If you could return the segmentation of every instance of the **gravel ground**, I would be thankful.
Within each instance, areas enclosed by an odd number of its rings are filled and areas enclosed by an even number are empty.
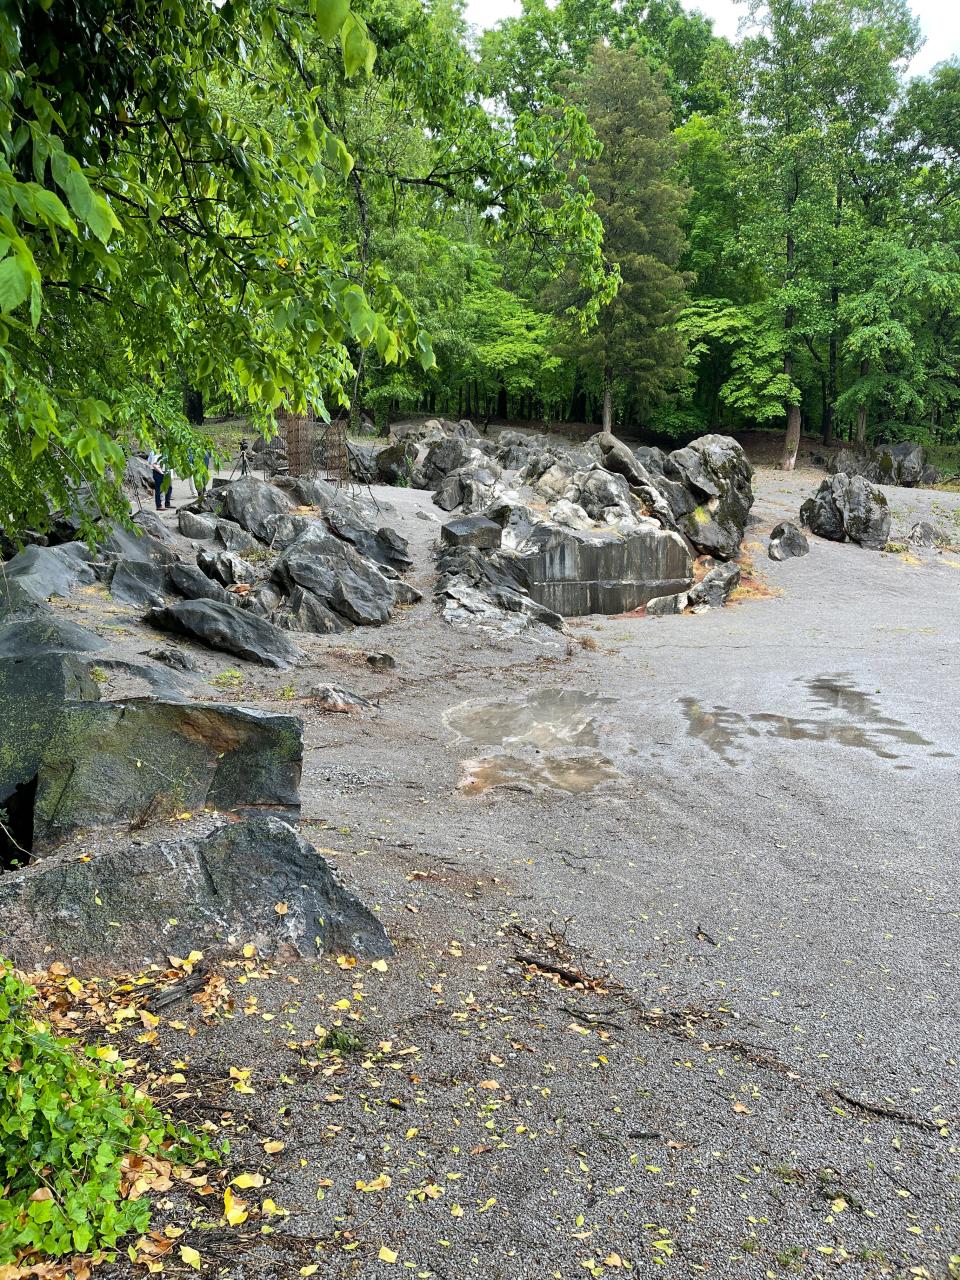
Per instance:
[[[335,1277],[577,1277],[633,1273],[744,1278],[797,1275],[931,1277],[960,1275],[960,1224],[957,819],[960,553],[876,554],[811,538],[810,556],[776,565],[764,555],[770,525],[792,515],[821,477],[809,469],[790,476],[761,470],[747,549],[759,570],[751,590],[729,608],[697,617],[584,619],[565,636],[494,637],[442,625],[428,598],[438,514],[425,493],[376,489],[386,521],[411,539],[426,600],[383,629],[308,641],[305,668],[279,675],[191,647],[207,694],[305,711],[304,831],[383,918],[397,949],[385,972],[336,961],[267,967],[254,956],[225,971],[236,1002],[232,1016],[209,1019],[187,1004],[168,1014],[150,1050],[154,1066],[186,1077],[167,1088],[180,1113],[222,1124],[232,1140],[231,1171],[262,1171],[247,1223],[225,1230],[218,1197],[169,1198],[155,1220],[184,1227],[207,1273],[240,1278]],[[897,536],[930,516],[960,542],[958,495],[889,489]],[[132,615],[88,591],[69,603],[134,652],[157,644]],[[378,702],[367,716],[320,715],[305,698],[318,680],[339,682]],[[355,1038],[340,1055],[321,1052],[318,1038],[337,1021]],[[372,671],[364,655],[385,649],[397,659],[395,672]],[[236,1093],[229,1067],[248,1069],[250,1093]],[[264,1217],[265,1196],[286,1213]]]

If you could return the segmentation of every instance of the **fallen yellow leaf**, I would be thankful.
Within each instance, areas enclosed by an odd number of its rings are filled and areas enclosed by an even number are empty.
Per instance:
[[[181,1246],[179,1251],[182,1261],[194,1269],[199,1271],[201,1266],[201,1256],[197,1250],[188,1246]]]
[[[378,1255],[378,1259],[385,1263],[392,1264],[396,1262],[398,1257],[397,1253],[386,1246],[381,1246]]]

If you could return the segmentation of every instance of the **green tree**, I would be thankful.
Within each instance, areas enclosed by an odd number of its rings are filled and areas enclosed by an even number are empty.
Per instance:
[[[612,428],[615,388],[622,408],[642,423],[649,422],[652,409],[669,397],[682,377],[684,350],[675,322],[684,298],[684,279],[677,266],[684,243],[679,223],[685,196],[676,176],[670,102],[661,82],[637,53],[598,44],[584,72],[571,85],[571,97],[582,107],[603,148],[601,154],[583,166],[604,230],[605,253],[620,279],[618,294],[601,312],[595,329],[573,341],[581,370],[598,372],[602,383],[602,419],[605,430]]]

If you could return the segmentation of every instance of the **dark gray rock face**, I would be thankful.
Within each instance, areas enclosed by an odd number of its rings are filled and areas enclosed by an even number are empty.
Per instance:
[[[865,547],[872,549],[883,549],[889,536],[891,516],[885,495],[861,476],[849,476],[843,473],[839,473],[823,481],[814,495],[802,504],[800,514],[801,520],[814,534],[835,541],[842,541],[847,537]]]
[[[654,597],[685,591],[693,578],[690,556],[681,538],[650,521],[640,528],[621,533],[613,530],[579,530],[548,524],[538,525],[521,548],[522,560],[530,581],[530,594],[538,601],[565,618],[594,613],[614,614],[634,610]]]
[[[285,669],[298,663],[303,656],[296,647],[277,627],[252,613],[218,601],[197,599],[179,602],[149,611],[144,620],[158,629],[180,634],[216,649],[274,668]]]
[[[483,515],[470,515],[449,522],[441,528],[441,541],[448,546],[470,546],[488,550],[498,549],[502,543],[503,530],[499,524]]]
[[[771,532],[768,553],[769,558],[778,561],[805,555],[809,553],[809,543],[806,537],[796,525],[790,522],[780,522]]]
[[[90,563],[92,558],[86,547],[75,542],[53,547],[34,545],[26,547],[0,568],[0,612],[15,609],[27,609],[44,604],[52,596],[67,597],[76,586],[95,582],[96,575]]]
[[[148,963],[199,949],[209,955],[232,951],[249,941],[263,954],[315,956],[319,950],[374,958],[391,954],[392,948],[381,924],[354,894],[343,886],[325,859],[286,823],[266,815],[221,827],[206,837],[148,843],[131,841],[83,861],[70,853],[52,857],[0,878],[0,950],[26,969],[58,958],[79,972],[136,971]],[[285,913],[276,912],[277,903],[287,904]]]
[[[235,553],[241,556],[248,555],[258,549],[259,545],[258,541],[235,521],[218,518],[215,524],[215,543],[227,551]]]
[[[479,465],[480,456],[472,444],[456,437],[442,439],[429,447],[422,464],[422,472],[426,488],[433,488],[453,473],[466,467]]]
[[[32,658],[41,652],[64,654],[88,654],[104,651],[107,643],[96,634],[52,612],[38,609],[27,616],[0,620],[0,658],[19,660]]]
[[[664,477],[657,486],[669,503],[682,530],[698,550],[725,559],[736,558],[753,501],[752,468],[742,447],[732,438],[718,435],[705,435],[668,455],[664,463]],[[665,484],[664,480],[680,485],[687,496],[682,498],[674,484]]]
[[[375,455],[375,479],[382,484],[393,485],[408,485],[412,484],[417,451],[415,445],[406,441],[398,440],[379,449]]]
[[[282,551],[300,539],[313,534],[323,535],[326,531],[326,526],[322,520],[315,517],[297,513],[268,516],[266,523],[266,542],[276,552]]]
[[[664,475],[666,456],[663,450],[655,446],[637,446],[633,451],[635,457],[646,472],[652,476]]]
[[[725,605],[734,589],[740,584],[741,572],[739,565],[734,562],[718,563],[698,582],[691,587],[688,593],[688,605],[698,612],[711,608],[720,608]]]
[[[293,503],[279,487],[252,476],[246,476],[222,486],[208,494],[204,501],[205,509],[212,510],[240,525],[245,530],[259,540],[268,541],[268,516],[287,514]]]
[[[196,565],[176,563],[167,566],[166,579],[169,589],[188,599],[206,599],[215,600],[228,605],[233,601],[233,597],[217,582]]]
[[[926,475],[926,462],[923,447],[909,441],[903,441],[893,444],[881,444],[861,452],[854,448],[842,447],[831,459],[828,466],[830,472],[862,477],[870,482],[907,487],[913,487],[931,482]]]
[[[260,581],[248,593],[238,599],[232,595],[228,595],[228,599],[260,616],[274,620],[274,615],[283,601],[283,594],[273,582]]]
[[[531,624],[542,624],[557,630],[563,630],[563,620],[557,613],[539,603],[531,594],[529,573],[521,558],[510,552],[485,552],[473,547],[444,547],[437,558],[438,576],[435,597],[446,620],[455,624],[486,624],[517,631]]]
[[[387,621],[396,599],[396,593],[390,581],[346,544],[331,534],[310,534],[293,544],[282,553],[274,567],[273,578],[288,592],[299,586],[311,592],[326,607],[349,621],[359,625],[381,625]]]
[[[277,613],[278,624],[286,629],[295,630],[316,634],[335,634],[344,632],[349,626],[344,620],[325,605],[317,595],[303,587],[295,586]]]
[[[684,613],[689,601],[688,593],[674,593],[672,594],[653,597],[645,605],[646,613],[652,617],[660,617]]]
[[[126,529],[115,525],[104,542],[102,550],[107,559],[125,561],[129,563],[142,562],[164,565],[179,559],[164,525],[154,517],[161,530],[161,535],[157,535],[150,520],[151,513],[144,512],[139,515],[138,520],[147,522],[142,531]]]
[[[161,564],[149,560],[141,561],[132,561],[120,560],[114,567],[109,583],[110,594],[117,600],[140,607],[152,607],[163,605],[164,569]]]
[[[583,479],[580,488],[579,504],[593,520],[603,520],[605,512],[612,508],[617,512],[630,510],[631,502],[631,493],[628,481],[624,476],[612,474],[604,469],[599,468],[589,471]]]
[[[185,507],[180,507],[177,513],[179,531],[184,537],[195,540],[204,540],[213,538],[217,527],[217,520],[214,516],[197,512]]]
[[[200,549],[197,558],[197,565],[207,576],[225,587],[239,583],[253,583],[257,575],[253,566],[233,552],[211,549]]]
[[[331,509],[327,516],[329,527],[336,536],[354,546],[361,555],[379,565],[402,573],[413,564],[407,540],[389,527],[373,528],[357,515],[340,506]]]
[[[132,699],[122,702],[64,702],[56,733],[46,742],[36,774],[35,851],[54,846],[78,829],[155,818],[209,807],[228,810],[272,806],[292,814],[300,808],[298,792],[302,762],[302,727],[299,718],[216,703],[163,702],[150,699]]]

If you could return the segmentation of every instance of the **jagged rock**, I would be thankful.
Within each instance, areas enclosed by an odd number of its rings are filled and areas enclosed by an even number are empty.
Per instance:
[[[697,438],[688,445],[669,454],[664,463],[664,474],[655,484],[669,503],[682,531],[698,550],[727,559],[736,558],[753,501],[752,468],[742,447],[730,437],[710,434]]]
[[[323,512],[343,499],[342,492],[333,484],[327,481],[306,477],[288,477],[284,483],[284,488],[288,490],[300,505],[316,507]]]
[[[295,586],[286,600],[277,616],[278,624],[286,629],[295,630],[316,634],[333,634],[340,633],[347,629],[347,624],[312,592],[301,586]]]
[[[271,581],[260,581],[248,592],[239,599],[229,592],[228,599],[235,600],[242,607],[260,616],[274,620],[274,615],[284,600],[283,594]]]
[[[294,954],[310,958],[320,950],[375,958],[393,951],[381,924],[353,893],[342,885],[325,859],[287,824],[273,817],[264,816],[222,826],[205,837],[151,842],[128,840],[114,848],[83,856],[66,852],[0,878],[0,950],[26,969],[55,960],[69,964],[76,972],[137,971],[153,961],[199,949],[209,956],[236,950],[241,943],[252,942],[260,954]],[[283,915],[274,910],[278,901],[287,904]]]
[[[687,593],[674,593],[655,597],[646,602],[645,609],[648,615],[654,617],[682,614],[687,606],[689,597]]]
[[[815,494],[801,505],[801,520],[814,534],[835,541],[842,541],[847,537],[865,547],[880,550],[885,546],[889,535],[891,516],[885,495],[862,477],[838,473],[822,482]]]
[[[39,609],[24,617],[3,619],[0,623],[0,658],[18,660],[31,658],[39,653],[78,654],[102,652],[107,646],[100,636],[50,611]]]
[[[152,468],[144,459],[137,455],[132,455],[127,458],[124,473],[124,483],[140,489],[148,493],[153,494],[153,473]]]
[[[391,485],[408,485],[412,482],[414,465],[416,460],[416,449],[414,445],[405,441],[396,441],[378,450],[375,457],[376,478],[380,483]]]
[[[286,549],[274,566],[273,579],[288,591],[299,585],[311,592],[329,609],[357,625],[381,625],[388,620],[397,596],[392,583],[348,545],[329,533],[306,536]]]
[[[96,581],[96,575],[90,563],[92,557],[86,547],[75,542],[52,547],[35,545],[26,547],[0,568],[0,613],[43,606],[51,596],[67,597],[76,586]]]
[[[902,441],[895,444],[882,444],[877,447],[875,454],[879,472],[878,478],[881,483],[893,484],[905,487],[914,487],[920,483],[925,465],[925,456],[922,447],[910,441]]]
[[[234,599],[219,583],[215,581],[196,565],[185,563],[175,563],[167,566],[166,573],[166,582],[169,589],[188,599],[208,599],[230,604]]]
[[[394,584],[396,599],[397,603],[401,605],[412,605],[421,602],[423,598],[422,592],[412,585],[402,580],[398,580]]]
[[[501,629],[516,631],[532,624],[541,624],[557,630],[563,630],[563,620],[558,614],[537,602],[530,593],[530,578],[526,566],[514,552],[484,552],[472,547],[444,547],[437,558],[438,578],[435,597],[445,620],[457,625],[489,624]]]
[[[935,486],[940,483],[941,477],[941,472],[937,467],[930,464],[926,464],[923,469],[920,482],[922,486],[930,487]]]
[[[241,583],[253,583],[257,575],[255,568],[235,553],[227,551],[200,549],[197,558],[198,567],[209,577],[225,587]]]
[[[502,546],[514,550],[527,539],[538,521],[534,517],[527,505],[507,498],[495,502],[487,508],[485,514],[502,528]]]
[[[498,523],[482,515],[470,515],[449,522],[441,528],[441,539],[447,546],[471,546],[483,549],[498,549],[502,541],[503,531]]]
[[[330,509],[327,516],[329,527],[339,538],[352,544],[361,555],[377,564],[401,572],[412,566],[413,561],[410,555],[408,542],[394,530],[387,527],[375,529],[344,507]]]
[[[358,714],[364,711],[374,709],[374,704],[361,696],[338,685],[326,684],[310,690],[310,695],[319,711],[346,714]]]
[[[56,733],[45,744],[37,771],[34,851],[49,848],[79,828],[145,820],[208,807],[229,810],[271,805],[292,813],[299,808],[298,790],[302,763],[302,726],[296,717],[217,703],[160,702],[149,699],[131,699],[120,702],[64,702]]]
[[[185,537],[195,540],[205,540],[213,538],[217,527],[217,520],[214,516],[194,511],[187,507],[180,507],[177,514],[178,527],[181,534]]]
[[[912,526],[907,536],[908,540],[918,546],[924,547],[945,546],[948,540],[941,530],[928,521],[919,521]]]
[[[533,486],[536,492],[540,494],[548,501],[554,501],[558,499],[567,498],[574,500],[579,496],[579,490],[575,482],[575,472],[570,466],[561,461],[553,464],[537,479]]]
[[[655,446],[636,446],[633,451],[635,458],[649,475],[656,477],[664,474],[666,455],[664,451]]]
[[[347,446],[348,465],[351,477],[363,484],[374,484],[377,480],[377,448],[371,445],[360,444],[348,441]]]
[[[253,476],[248,475],[212,490],[204,500],[204,509],[216,511],[221,515],[235,522],[260,541],[268,541],[268,518],[273,515],[281,515],[289,512],[292,505],[290,498],[277,486]]]
[[[806,537],[796,525],[790,522],[780,522],[771,532],[768,550],[769,559],[780,561],[809,554],[809,543]]]
[[[237,609],[233,605],[212,600],[188,600],[149,611],[144,620],[159,629],[184,635],[208,646],[271,667],[283,669],[295,664],[303,657],[295,645],[276,627],[252,613]]]
[[[283,514],[270,516],[266,519],[266,541],[274,551],[281,552],[300,539],[315,534],[323,536],[327,527],[323,520],[302,514]]]
[[[218,518],[215,524],[215,540],[218,545],[227,551],[242,556],[248,555],[258,550],[260,545],[258,541],[235,521]]]
[[[165,526],[151,513],[140,513],[138,519],[146,522],[142,530],[131,530],[115,524],[103,544],[103,553],[107,558],[125,561],[129,563],[137,562],[163,565],[171,563],[178,559],[176,549]],[[162,537],[155,532],[155,525],[160,525]]]
[[[170,648],[158,647],[146,651],[146,656],[157,662],[162,663],[176,670],[187,672],[196,672],[200,670],[199,664],[188,654],[179,648]]]
[[[612,508],[617,515],[629,514],[631,509],[631,491],[626,477],[614,474],[601,468],[594,468],[581,478],[579,504],[591,519],[603,521],[605,512]]]
[[[739,565],[734,562],[723,562],[712,567],[701,580],[693,585],[687,594],[687,603],[696,611],[712,608],[720,608],[726,603],[734,589],[740,584],[741,572]]]
[[[135,561],[120,560],[116,563],[109,580],[109,589],[114,599],[140,607],[155,607],[163,604],[164,570],[162,565],[151,560]]]
[[[475,467],[483,461],[483,455],[470,444],[458,437],[449,437],[431,445],[427,451],[421,468],[426,488],[437,488],[445,478],[465,468]]]
[[[625,534],[613,530],[577,529],[546,523],[537,526],[519,550],[530,581],[529,591],[536,600],[565,617],[597,613],[611,614],[631,611],[654,597],[685,591],[693,577],[690,556],[681,538],[650,520],[644,520]]]
[[[374,670],[392,670],[396,668],[396,660],[391,654],[384,652],[372,653],[366,655],[366,661]]]
[[[455,472],[442,480],[433,495],[434,503],[443,510],[448,511],[454,510],[462,504],[464,495],[463,479],[466,473]]]

